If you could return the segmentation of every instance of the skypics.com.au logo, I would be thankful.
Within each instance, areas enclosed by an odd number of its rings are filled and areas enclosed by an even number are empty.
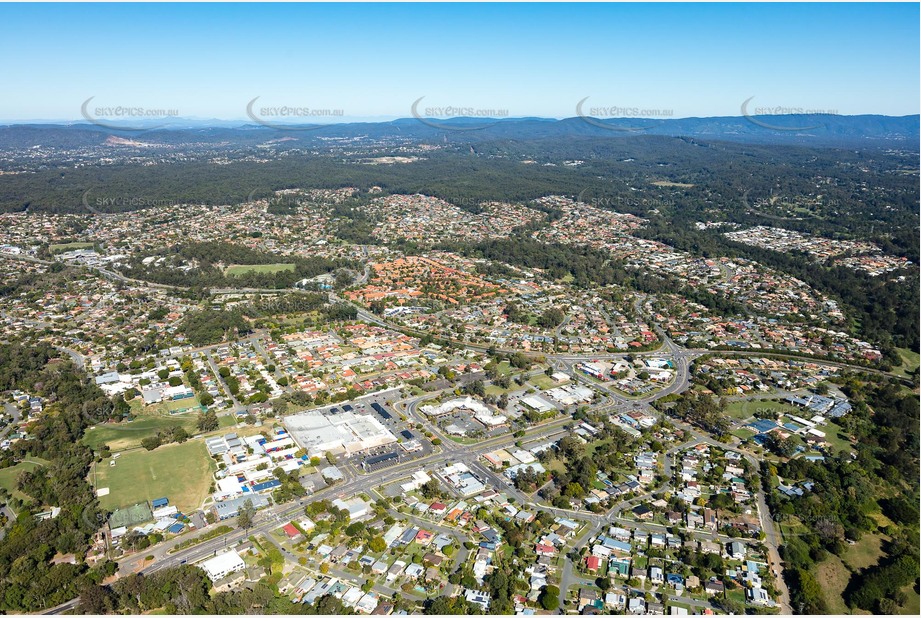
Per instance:
[[[798,132],[814,130],[825,126],[821,121],[823,116],[837,116],[839,111],[832,109],[812,109],[796,106],[787,106],[783,105],[751,107],[751,102],[756,97],[752,96],[745,100],[741,105],[742,116],[751,123],[760,127],[776,131]],[[802,124],[802,118],[796,118],[796,125],[779,124],[769,117],[799,117],[809,116],[809,124]]]
[[[89,212],[95,215],[103,216],[130,210],[136,210],[148,208],[176,206],[184,203],[183,201],[171,199],[155,198],[133,195],[94,195],[94,190],[90,189],[83,193],[81,201],[84,208]]]
[[[410,109],[412,116],[421,123],[436,129],[452,131],[472,131],[481,130],[498,124],[500,120],[509,117],[509,109],[489,109],[470,106],[426,106],[420,110],[420,104],[426,96],[423,96],[414,101]]]
[[[586,102],[590,97],[586,96],[576,104],[576,115],[585,122],[593,126],[607,130],[625,132],[638,132],[648,130],[662,123],[655,123],[643,126],[624,126],[611,122],[616,119],[633,121],[672,118],[675,110],[670,109],[648,108],[615,105],[603,106],[591,106],[586,109]]]
[[[141,106],[120,105],[100,106],[90,104],[96,97],[92,96],[83,102],[81,106],[81,116],[92,124],[108,129],[124,131],[148,131],[163,127],[166,123],[156,121],[179,117],[179,109],[148,108]]]
[[[261,98],[257,96],[246,105],[246,114],[253,121],[263,126],[279,130],[290,131],[309,131],[327,127],[336,120],[341,120],[344,115],[344,109],[320,109],[302,105],[256,106],[256,102]],[[329,120],[324,123],[316,123],[317,119],[325,119]]]

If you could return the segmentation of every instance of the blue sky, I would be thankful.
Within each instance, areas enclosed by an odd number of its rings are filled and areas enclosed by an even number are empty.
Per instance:
[[[175,109],[184,117],[244,119],[247,102],[258,96],[259,104],[342,110],[344,118],[409,117],[411,103],[424,96],[421,107],[448,106],[507,111],[508,116],[572,117],[581,98],[590,97],[584,109],[597,106],[670,111],[673,117],[739,115],[742,101],[753,96],[752,106],[898,115],[919,113],[919,5],[909,4],[531,4],[400,5],[100,4],[0,4],[0,120],[79,119],[81,104],[92,95],[95,105]]]

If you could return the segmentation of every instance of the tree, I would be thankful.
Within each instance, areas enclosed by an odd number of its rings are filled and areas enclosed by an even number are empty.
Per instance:
[[[238,527],[244,530],[248,530],[253,527],[255,518],[255,509],[250,499],[247,499],[241,507],[238,513]]]
[[[216,412],[213,410],[209,410],[199,415],[197,422],[198,431],[207,432],[216,430],[219,426],[219,421]]]
[[[804,612],[811,613],[825,613],[827,609],[822,589],[819,583],[809,570],[802,569],[796,569],[791,574],[791,578],[798,584],[791,589],[794,605],[799,604]]]
[[[537,318],[537,322],[541,327],[549,329],[554,328],[562,324],[565,318],[564,312],[558,308],[550,308]]]
[[[559,599],[560,590],[557,586],[549,585],[544,588],[539,597],[539,602],[544,609],[550,611],[558,609],[560,604]]]
[[[585,495],[585,491],[583,487],[580,483],[576,482],[571,482],[565,487],[564,494],[567,496],[576,498],[580,498]]]
[[[369,543],[369,547],[372,552],[380,552],[384,551],[387,547],[386,541],[380,536],[374,536]]]
[[[426,602],[423,613],[427,615],[454,615],[477,614],[481,614],[480,607],[469,602],[462,596],[449,597],[445,596],[440,596]]]
[[[420,492],[424,497],[429,499],[436,498],[441,495],[441,489],[438,481],[434,479],[430,479],[420,487]]]
[[[386,307],[386,303],[381,300],[374,300],[369,304],[369,308],[374,314],[381,315],[385,311]]]
[[[345,533],[348,536],[353,537],[358,536],[364,533],[365,529],[365,525],[361,522],[353,522],[346,528]]]
[[[464,392],[481,398],[485,396],[485,386],[483,380],[476,380],[467,384],[463,388]]]
[[[97,584],[89,584],[82,589],[80,593],[80,601],[77,611],[82,614],[93,614],[98,615],[111,613],[115,607],[115,600],[111,592],[106,588]]]
[[[714,598],[713,603],[728,613],[737,615],[741,615],[745,613],[745,604],[729,597],[725,597],[723,598]]]
[[[315,605],[316,613],[320,615],[341,615],[352,614],[355,612],[343,605],[341,600],[332,595],[325,595],[319,598]]]
[[[141,446],[149,451],[155,450],[157,448],[161,445],[161,438],[159,435],[146,437],[141,442]]]

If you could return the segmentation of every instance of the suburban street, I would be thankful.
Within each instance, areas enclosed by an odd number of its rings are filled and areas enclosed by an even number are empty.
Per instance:
[[[649,532],[664,531],[666,527],[652,523],[634,521],[621,515],[623,511],[655,494],[659,494],[669,489],[674,453],[701,443],[738,452],[757,467],[758,463],[751,454],[715,440],[688,425],[674,420],[669,421],[687,433],[690,439],[669,449],[662,459],[666,483],[649,492],[618,503],[605,514],[595,514],[587,511],[562,509],[535,503],[531,497],[519,491],[507,480],[482,464],[480,458],[483,453],[512,445],[518,441],[534,443],[562,433],[565,425],[573,421],[566,416],[528,428],[522,438],[505,435],[478,441],[474,444],[461,444],[440,433],[434,423],[428,422],[417,408],[434,395],[426,394],[401,401],[395,406],[415,422],[422,424],[442,440],[439,450],[424,457],[400,463],[375,473],[365,474],[350,465],[342,465],[346,479],[297,502],[272,506],[257,513],[253,528],[245,531],[239,529],[172,553],[175,546],[207,531],[181,537],[119,560],[121,574],[150,573],[173,566],[203,560],[237,544],[254,534],[266,534],[303,513],[303,503],[321,498],[351,497],[359,494],[378,495],[378,488],[407,477],[414,471],[422,469],[434,470],[449,463],[463,462],[482,478],[514,498],[518,504],[587,523],[588,527],[569,550],[578,550],[607,526],[615,524]],[[660,332],[663,343],[658,355],[665,353],[676,361],[676,378],[662,389],[644,397],[628,398],[618,394],[604,384],[573,371],[579,381],[602,393],[613,401],[612,408],[646,406],[658,399],[686,389],[689,383],[689,362],[704,352],[683,349]],[[757,501],[760,520],[766,535],[765,544],[769,549],[772,572],[780,562],[777,533],[759,486]],[[560,576],[561,600],[567,598],[568,589],[586,580],[574,574],[572,564],[567,561]],[[553,367],[568,368],[586,357],[567,355],[548,357]],[[693,535],[705,540],[757,542],[751,539],[734,539],[725,535],[694,530]],[[789,593],[782,578],[776,577],[783,609],[789,612]],[[425,521],[425,525],[455,537],[457,531]],[[208,346],[195,351],[207,353],[219,346]],[[62,606],[46,613],[66,612],[67,607]],[[222,523],[234,525],[234,519]],[[467,554],[459,553],[457,561]],[[217,376],[216,365],[212,369]]]
[[[82,7],[14,2],[0,8],[8,50],[27,50],[8,61],[0,149],[0,614],[630,615],[635,616],[838,614],[915,615],[921,605],[918,558],[920,483],[921,287],[918,79],[919,3],[760,3],[746,8],[659,3],[442,4],[362,9],[318,1],[227,10],[183,3]],[[395,47],[431,34],[464,45],[460,53],[397,53]],[[159,34],[154,45],[112,46],[137,23]],[[608,38],[584,34],[594,25],[620,26],[613,55]]]

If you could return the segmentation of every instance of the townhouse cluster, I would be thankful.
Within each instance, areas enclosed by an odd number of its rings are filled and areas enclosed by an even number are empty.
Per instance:
[[[462,270],[425,256],[409,256],[384,263],[372,263],[373,278],[369,284],[359,289],[346,292],[348,299],[369,304],[374,301],[387,300],[392,304],[410,304],[425,300],[436,300],[440,306],[466,305],[501,295],[505,292],[501,287],[482,278],[471,272],[472,268]]]
[[[608,251],[613,258],[623,260],[630,267],[644,272],[677,278],[691,287],[704,289],[711,293],[741,302],[757,312],[774,316],[793,315],[838,320],[837,316],[826,308],[826,298],[798,279],[780,273],[748,260],[724,258],[714,259],[699,258],[661,243],[635,237],[629,233],[645,222],[630,215],[622,215],[557,196],[543,200],[549,200],[564,212],[564,217],[533,233],[533,237],[544,242],[584,245]]]
[[[319,330],[309,329],[286,333],[276,342],[265,342],[265,348],[280,373],[285,376],[291,387],[313,395],[321,391],[328,391],[334,394],[350,389],[367,392],[395,386],[415,379],[428,380],[433,374],[428,368],[438,354],[420,348],[418,339],[380,326],[364,324],[344,324],[336,331],[331,329]]]
[[[819,383],[839,375],[839,369],[833,366],[820,365],[806,361],[760,357],[749,357],[729,358],[714,357],[697,361],[694,366],[694,375],[703,381],[715,381],[721,385],[723,394],[732,395],[753,395],[771,392],[775,390],[794,390],[816,387]]]
[[[877,276],[910,266],[911,262],[907,258],[885,255],[877,245],[867,241],[835,240],[780,228],[758,226],[753,228],[723,233],[726,237],[733,241],[783,253],[794,251],[805,253],[818,262],[829,263],[867,272],[870,276]]]
[[[627,317],[633,299],[623,290],[611,286],[595,291],[579,290],[567,284],[544,280],[539,272],[520,269],[521,278],[479,276],[476,268],[486,260],[468,260],[451,253],[433,252],[421,256],[396,260],[391,264],[412,264],[414,269],[421,268],[422,272],[413,277],[387,278],[386,282],[375,277],[369,285],[346,293],[352,299],[366,304],[383,301],[387,307],[383,315],[399,324],[424,332],[430,332],[466,341],[528,351],[584,353],[644,349],[658,344],[658,338],[648,323],[641,318]],[[542,327],[536,319],[553,308],[562,312],[565,320],[557,327]],[[510,301],[535,319],[526,322],[510,320],[507,312]],[[624,298],[618,302],[611,301],[613,297]]]
[[[390,195],[375,199],[365,207],[365,212],[376,220],[376,225],[373,234],[385,241],[400,239],[412,240],[426,244],[440,241],[464,239],[474,241],[507,236],[515,228],[544,218],[543,213],[519,204],[492,202],[476,202],[466,210],[439,198],[419,194],[411,195]]]
[[[653,317],[676,342],[693,347],[722,348],[745,350],[774,350],[794,352],[800,354],[844,360],[857,360],[875,362],[882,360],[882,354],[877,345],[856,338],[842,330],[835,324],[812,321],[801,322],[763,316],[739,317],[719,315],[698,304],[674,295],[661,295],[655,301]],[[827,315],[844,316],[832,301],[826,301]]]

